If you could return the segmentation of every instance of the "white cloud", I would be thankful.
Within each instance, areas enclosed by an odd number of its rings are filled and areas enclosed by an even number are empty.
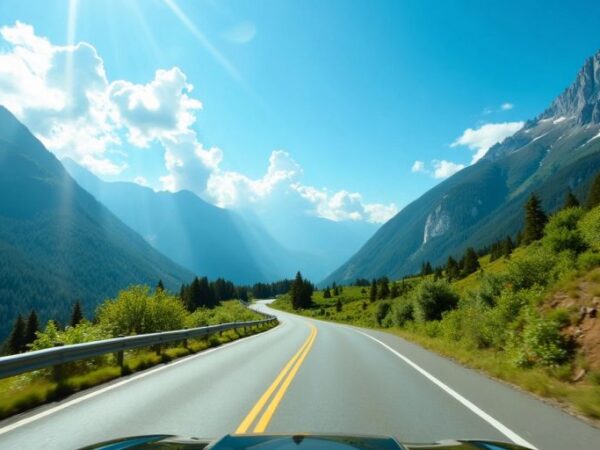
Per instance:
[[[152,140],[165,138],[175,140],[177,134],[186,132],[195,121],[195,115],[194,111],[202,108],[201,102],[188,96],[194,87],[186,81],[186,76],[177,66],[169,70],[157,70],[152,81],[143,85],[121,80],[113,82],[108,90],[108,96],[111,102],[114,122],[128,127],[128,140],[133,144],[139,147],[147,147]]]
[[[507,102],[503,103],[502,103],[500,107],[501,110],[504,111],[512,110],[514,108],[514,104]]]
[[[425,170],[425,165],[423,161],[420,161],[418,160],[414,162],[411,168],[411,172],[415,173],[424,172]]]
[[[366,203],[359,193],[342,190],[335,192],[304,185],[300,182],[303,172],[301,167],[287,152],[279,150],[271,153],[267,170],[261,178],[253,179],[241,173],[222,170],[223,151],[216,147],[206,148],[199,140],[194,127],[197,112],[202,109],[202,103],[192,96],[193,87],[179,67],[157,70],[147,83],[136,83],[126,80],[108,80],[102,59],[92,45],[84,42],[67,46],[53,45],[48,39],[36,35],[32,26],[18,22],[13,26],[0,27],[0,102],[18,116],[47,147],[61,158],[70,157],[99,175],[120,175],[127,167],[127,153],[121,150],[123,140],[130,144],[129,149],[144,148],[157,143],[164,149],[165,174],[159,179],[163,188],[172,191],[187,189],[222,206],[237,207],[270,207],[293,208],[333,220],[364,220],[377,223],[384,222],[397,212],[395,204]],[[244,43],[253,39],[256,32],[253,24],[244,23],[231,30],[228,38],[233,42]],[[149,184],[143,176],[136,176],[134,182],[143,185]],[[170,7],[180,16],[175,3],[169,2]],[[198,30],[192,30],[198,39],[203,38]]]
[[[143,176],[136,176],[133,181],[137,184],[145,187],[149,187],[149,184],[147,179]]]
[[[437,179],[443,179],[451,176],[465,167],[465,164],[460,164],[445,160],[432,160],[433,170],[433,177]]]
[[[524,122],[521,121],[517,122],[491,123],[483,125],[477,129],[469,128],[464,131],[462,135],[451,144],[451,147],[466,146],[475,152],[472,159],[472,163],[475,163],[485,155],[491,146],[502,141],[515,133],[523,127]]]
[[[230,28],[223,33],[223,37],[228,41],[237,44],[244,44],[248,43],[253,40],[256,35],[256,27],[253,23],[245,21],[238,24]]]

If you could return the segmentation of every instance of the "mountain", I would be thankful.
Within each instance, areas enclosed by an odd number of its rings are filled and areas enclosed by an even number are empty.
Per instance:
[[[240,284],[245,284],[263,281],[272,281],[293,275],[293,267],[286,270],[277,264],[277,257],[288,261],[293,258],[262,230],[255,229],[236,214],[208,203],[189,191],[171,192],[164,191],[158,192],[131,182],[105,182],[70,159],[63,159],[63,164],[77,182],[125,223],[141,235],[158,250],[183,266],[210,279],[222,277]]]
[[[423,261],[430,261],[433,266],[444,264],[448,256],[460,257],[468,246],[480,248],[508,235],[514,236],[523,226],[523,204],[533,191],[538,194],[546,211],[552,212],[561,206],[567,191],[571,189],[580,200],[584,200],[592,178],[600,169],[600,51],[586,61],[573,83],[538,117],[527,122],[519,132],[490,148],[485,157],[436,186],[407,206],[388,222],[355,254],[325,280],[349,283],[358,277],[372,278],[385,275],[395,278],[417,272]]]
[[[144,283],[155,285],[160,278],[168,289],[178,290],[181,284],[190,280],[194,275],[159,253],[78,185],[69,175],[58,160],[5,108],[0,108],[0,338],[4,337],[18,313],[27,313],[34,307],[43,321],[53,317],[63,322],[68,318],[73,302],[80,299],[87,314],[91,315],[99,302],[134,283]]]
[[[213,278],[222,277],[241,284],[247,284],[291,278],[298,269],[308,278],[316,281],[320,280],[355,252],[372,234],[377,227],[368,223],[338,222],[299,213],[291,216],[280,212],[254,214],[248,211],[240,213],[216,207],[189,191],[171,192],[164,191],[158,192],[131,182],[105,182],[70,159],[63,159],[63,165],[77,182],[125,223],[141,235],[158,250],[180,264],[196,273]]]

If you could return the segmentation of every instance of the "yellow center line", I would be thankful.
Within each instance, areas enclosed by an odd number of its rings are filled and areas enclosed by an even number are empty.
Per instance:
[[[261,397],[235,431],[237,434],[246,433],[272,394],[300,356],[307,347],[316,334],[316,328],[311,325],[311,331],[307,339],[303,344],[298,351],[288,362],[269,387]]]
[[[256,426],[254,430],[255,433],[262,433],[266,429],[282,399],[303,362],[310,350],[316,338],[317,333],[316,328],[312,327],[314,332],[310,338],[310,341],[297,361],[293,368],[289,373],[287,377],[284,381]]]

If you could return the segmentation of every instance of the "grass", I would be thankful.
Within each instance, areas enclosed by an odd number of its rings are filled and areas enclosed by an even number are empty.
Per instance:
[[[314,306],[306,310],[293,311],[288,296],[283,296],[271,305],[276,308],[314,318],[349,324],[376,329],[394,334],[454,360],[466,366],[482,371],[493,377],[512,384],[541,397],[551,399],[569,411],[582,415],[600,425],[600,373],[589,372],[583,380],[573,383],[572,379],[575,368],[585,367],[585,361],[575,361],[556,367],[516,367],[511,356],[504,351],[492,348],[482,349],[475,348],[464,341],[453,341],[437,336],[428,336],[427,327],[407,327],[399,328],[389,321],[381,324],[377,319],[378,304],[392,300],[369,301],[369,288],[353,287],[344,287],[341,296],[324,299],[322,290],[315,292],[313,296]],[[481,276],[478,272],[452,283],[453,287],[461,296],[470,290],[474,290],[480,287]],[[574,272],[571,277],[566,278],[557,283],[549,293],[561,289],[570,292],[573,297],[579,296],[578,287],[582,279],[575,278],[584,274]],[[489,256],[485,256],[479,260],[484,272],[497,274],[506,270],[508,260],[503,257],[489,263]],[[562,322],[568,323],[572,312],[563,309],[549,312]],[[584,278],[595,283],[600,279],[600,268],[586,273]],[[524,249],[519,248],[513,253],[512,258],[519,258]],[[341,305],[341,310],[335,306],[339,298]],[[437,325],[433,321],[426,325]]]
[[[123,368],[117,366],[114,358],[107,358],[107,365],[85,373],[68,375],[59,383],[51,379],[51,370],[43,370],[0,380],[0,419],[8,417],[49,402],[58,400],[74,393],[141,370],[214,347],[248,336],[265,331],[273,326],[267,326],[260,329],[250,329],[246,332],[233,330],[226,331],[219,335],[212,335],[204,339],[190,340],[186,348],[182,344],[163,348],[158,354],[156,350],[142,349],[125,352]]]

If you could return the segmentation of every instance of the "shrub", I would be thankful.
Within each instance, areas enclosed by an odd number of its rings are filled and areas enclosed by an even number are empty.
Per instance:
[[[582,253],[578,256],[577,263],[578,268],[584,271],[588,271],[596,267],[600,266],[600,253],[597,253],[591,250]]]
[[[406,322],[414,320],[413,311],[413,304],[411,300],[405,298],[401,298],[394,303],[392,315],[393,316],[393,320],[396,326],[403,327],[406,323]]]
[[[534,244],[526,249],[527,253],[521,257],[513,259],[508,263],[507,270],[507,282],[511,284],[514,290],[527,289],[537,285],[544,286],[553,281],[552,276],[553,270],[556,263],[556,256],[546,249],[538,245]]]
[[[520,366],[532,366],[537,364],[545,366],[557,366],[565,362],[569,358],[568,343],[564,336],[560,332],[560,324],[554,320],[531,315],[523,331],[521,341],[518,345],[516,363]]]
[[[391,306],[390,302],[385,301],[383,302],[378,302],[375,314],[375,319],[377,323],[377,324],[382,325],[382,323],[390,311],[391,307]]]
[[[545,228],[545,235],[543,239],[543,243],[556,253],[568,250],[578,253],[586,249],[587,245],[578,226],[578,223],[584,215],[584,210],[581,208],[569,208],[558,212],[551,217]]]
[[[169,295],[166,291],[159,290],[151,293],[149,287],[137,285],[120,292],[116,299],[106,301],[97,309],[97,316],[100,324],[104,325],[107,329],[111,329],[114,335],[125,335],[149,333],[183,328],[187,312],[182,302],[179,298]]]
[[[414,311],[413,313],[416,321],[422,322],[441,319],[443,312],[453,309],[458,303],[458,295],[454,292],[449,283],[445,280],[431,281],[433,280],[425,280],[413,291],[412,295]]]
[[[586,244],[595,249],[600,251],[600,205],[587,213],[581,220],[578,227]]]

